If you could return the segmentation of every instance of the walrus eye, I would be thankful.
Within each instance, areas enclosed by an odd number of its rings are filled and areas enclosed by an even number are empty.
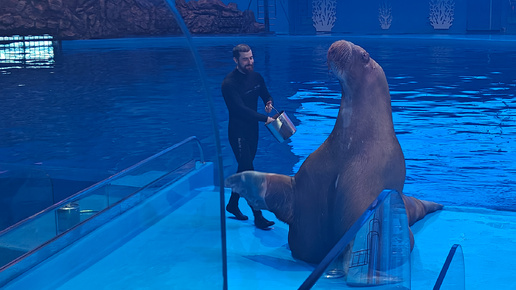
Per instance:
[[[362,52],[362,60],[365,62],[369,62],[370,57],[368,52],[367,51],[363,51],[365,52]]]

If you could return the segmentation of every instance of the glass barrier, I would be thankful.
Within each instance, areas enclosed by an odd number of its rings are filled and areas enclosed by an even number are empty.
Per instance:
[[[106,170],[112,173],[119,171],[118,167],[112,169],[115,162],[139,160],[144,152],[156,152],[191,135],[197,135],[202,140],[215,141],[213,146],[206,146],[207,158],[218,163],[219,186],[224,182],[221,147],[215,110],[203,64],[174,1],[167,1],[174,18],[164,11],[163,2],[157,1],[135,4],[128,13],[110,15],[112,20],[123,24],[125,20],[132,28],[119,30],[112,26],[103,28],[98,21],[86,21],[87,35],[81,35],[84,29],[78,31],[59,28],[38,37],[20,35],[0,37],[0,71],[10,77],[9,89],[6,93],[8,108],[16,108],[28,114],[13,114],[17,122],[15,128],[28,138],[13,138],[1,143],[20,150],[40,146],[46,149],[33,161],[30,155],[4,162],[45,161],[50,165],[70,169],[80,165],[81,169]],[[172,155],[124,172],[91,187],[77,195],[48,208],[37,214],[12,226],[9,230],[0,232],[0,285],[7,269],[23,260],[32,260],[34,252],[55,244],[70,236],[70,229],[78,229],[77,225],[116,205],[131,206],[127,197],[137,194],[142,199],[151,194],[162,185],[194,167],[195,163],[179,148]],[[220,186],[219,204],[213,204],[220,212],[224,288],[227,288],[225,232],[224,188]],[[205,118],[209,109],[211,116],[210,121],[213,131],[208,133]],[[29,82],[24,82],[16,77],[30,75]],[[58,196],[58,184],[54,182],[54,195]],[[156,103],[163,104],[163,110],[156,110]],[[205,95],[205,100],[191,95]],[[147,21],[157,16],[159,21]],[[91,11],[90,18],[98,15]],[[171,164],[163,162],[167,157]],[[157,30],[150,29],[155,23]],[[106,177],[93,180],[90,184]]]
[[[408,223],[404,203],[398,191],[384,190],[378,197],[344,235],[341,239],[305,281],[299,289],[344,289],[358,287],[374,287],[374,289],[410,289],[410,243]]]
[[[32,253],[59,237],[67,234],[67,231],[97,216],[111,208],[121,205],[116,214],[108,214],[109,218],[126,211],[143,200],[195,169],[200,163],[204,163],[203,152],[199,140],[195,137],[191,137],[154,155],[105,180],[98,183],[24,220],[5,230],[0,232],[0,286],[11,279],[13,274],[5,270],[16,264],[16,273],[20,272],[20,268],[29,268],[38,262],[31,258],[22,266],[17,265]],[[87,230],[81,230],[79,234],[74,236],[61,244],[62,248],[95,229],[90,225]],[[62,249],[54,245],[50,251],[40,251],[38,259],[41,260]]]
[[[124,158],[141,160],[141,152],[156,152],[168,145],[182,140],[193,132],[203,140],[215,140],[216,153],[207,155],[210,160],[217,160],[219,185],[223,184],[224,170],[216,114],[203,65],[174,1],[166,0],[176,19],[164,17],[157,22],[161,37],[165,31],[172,40],[173,46],[167,47],[163,43],[171,40],[167,38],[156,38],[147,45],[141,45],[137,35],[145,35],[146,40],[155,34],[145,34],[147,23],[145,15],[161,15],[162,2],[146,5],[134,5],[128,23],[145,29],[129,33],[130,38],[122,38],[111,41],[102,39],[106,34],[98,39],[71,41],[63,40],[62,30],[56,29],[56,35],[39,37],[17,36],[0,38],[0,69],[13,76],[10,90],[5,94],[9,97],[9,109],[23,103],[32,108],[36,107],[30,100],[33,95],[42,105],[17,119],[21,131],[32,138],[28,142],[15,140],[7,145],[21,149],[50,144],[51,157],[41,155],[41,160],[51,160],[53,164],[66,163],[65,168],[71,168],[78,164],[103,163],[98,168],[112,168],[112,162],[119,162]],[[30,254],[81,224],[86,220],[122,201],[129,206],[126,196],[136,193],[143,198],[148,194],[152,194],[159,185],[173,179],[182,169],[195,167],[195,162],[186,161],[180,168],[172,169],[159,162],[125,172],[89,188],[81,193],[80,197],[68,198],[36,215],[13,226],[7,231],[0,231],[0,257],[8,257],[0,262],[0,276],[9,267],[29,258]],[[220,213],[224,288],[227,288],[225,232],[224,190],[221,185],[219,201]],[[15,75],[29,74],[27,68],[46,68],[42,70],[30,70],[46,77],[31,77],[39,81],[19,85]],[[213,132],[206,133],[203,117],[200,123],[195,114],[204,114],[210,110]],[[51,121],[53,131],[43,134],[30,134],[43,131],[32,123],[32,117],[43,123]],[[167,110],[165,115],[145,103],[154,103],[155,99],[162,101]],[[176,152],[168,159],[181,164],[187,156],[181,152]],[[208,107],[204,101],[192,100],[190,95],[204,93]],[[141,90],[145,91],[145,99],[134,93]],[[98,33],[98,21],[87,23],[93,25]],[[111,55],[119,55],[115,61],[108,61]],[[193,108],[187,117],[180,113]],[[141,26],[134,22],[141,15]],[[189,74],[197,69],[199,76]],[[48,91],[53,93],[48,95],[39,93]],[[118,35],[115,28],[113,36],[124,36]],[[69,136],[61,132],[73,132]],[[157,137],[143,140],[146,136]],[[48,115],[52,118],[37,118]],[[84,110],[89,114],[78,114]],[[183,72],[179,78],[177,72]],[[111,116],[105,119],[99,116]]]
[[[465,271],[464,258],[462,248],[459,244],[454,244],[450,250],[442,269],[436,282],[433,289],[435,290],[444,289],[462,290],[465,289]]]
[[[0,231],[46,208],[55,202],[52,181],[49,175],[45,170],[30,166],[0,163],[0,187],[1,191],[0,198]],[[0,255],[0,262],[5,259],[5,255]]]

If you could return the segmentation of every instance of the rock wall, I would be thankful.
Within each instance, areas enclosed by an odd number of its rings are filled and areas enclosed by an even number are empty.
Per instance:
[[[185,0],[176,0],[176,6],[191,33],[227,33],[231,34],[238,33],[256,33],[265,31],[264,24],[257,23],[253,12],[249,10],[244,11],[240,11],[235,3],[230,3],[226,6],[219,0],[202,0],[185,2]]]
[[[0,35],[9,36],[18,34],[23,35],[34,35],[49,34],[58,39],[77,39],[114,38],[135,36],[176,35],[181,32],[169,7],[165,0],[1,0],[0,13]],[[234,3],[226,5],[219,0],[204,0],[194,1],[176,0],[176,6],[191,33],[198,34],[217,34],[256,33],[264,31],[264,25],[256,22],[253,13],[249,11],[240,11]]]

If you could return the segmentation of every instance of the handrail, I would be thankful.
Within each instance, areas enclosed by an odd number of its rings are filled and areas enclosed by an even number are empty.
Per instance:
[[[70,203],[70,201],[77,199],[84,195],[109,183],[114,180],[135,170],[141,167],[145,164],[177,148],[186,144],[191,141],[195,141],[198,146],[200,154],[200,162],[205,163],[203,150],[201,144],[199,140],[196,136],[192,136],[167,148],[158,153],[147,158],[95,184],[82,190],[47,208],[25,219],[20,221],[13,225],[1,231],[0,232],[0,237],[3,233],[7,232],[13,228],[19,227],[28,222],[30,222],[31,218],[38,215],[41,215],[54,210],[66,204]]]
[[[384,189],[380,194],[369,206],[358,219],[342,237],[323,259],[319,264],[308,277],[299,288],[300,290],[311,289],[331,263],[344,251],[345,247],[349,244],[372,215],[378,207],[386,198],[391,192],[398,192],[395,190]]]
[[[437,290],[441,289],[441,287],[450,267],[451,264],[456,255],[458,249],[460,250],[462,245],[458,244],[454,244],[451,248],[443,266],[435,284],[433,288],[433,290]]]

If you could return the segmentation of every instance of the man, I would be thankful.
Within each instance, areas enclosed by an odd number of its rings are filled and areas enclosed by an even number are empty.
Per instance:
[[[265,110],[268,114],[272,109],[272,99],[266,87],[263,77],[258,73],[254,71],[254,61],[253,54],[250,47],[245,44],[239,44],[233,48],[233,59],[236,64],[236,68],[226,76],[222,84],[222,92],[229,114],[228,138],[232,149],[238,164],[237,173],[249,170],[254,170],[253,161],[256,154],[258,142],[259,122],[269,123],[275,119],[257,112],[257,105],[258,97],[260,97],[265,105]],[[241,212],[238,207],[238,202],[240,197],[237,193],[233,192],[225,209],[232,214],[239,220],[246,220],[249,218]],[[275,223],[264,218],[261,211],[252,209],[253,211],[255,226],[260,229],[266,229]]]

